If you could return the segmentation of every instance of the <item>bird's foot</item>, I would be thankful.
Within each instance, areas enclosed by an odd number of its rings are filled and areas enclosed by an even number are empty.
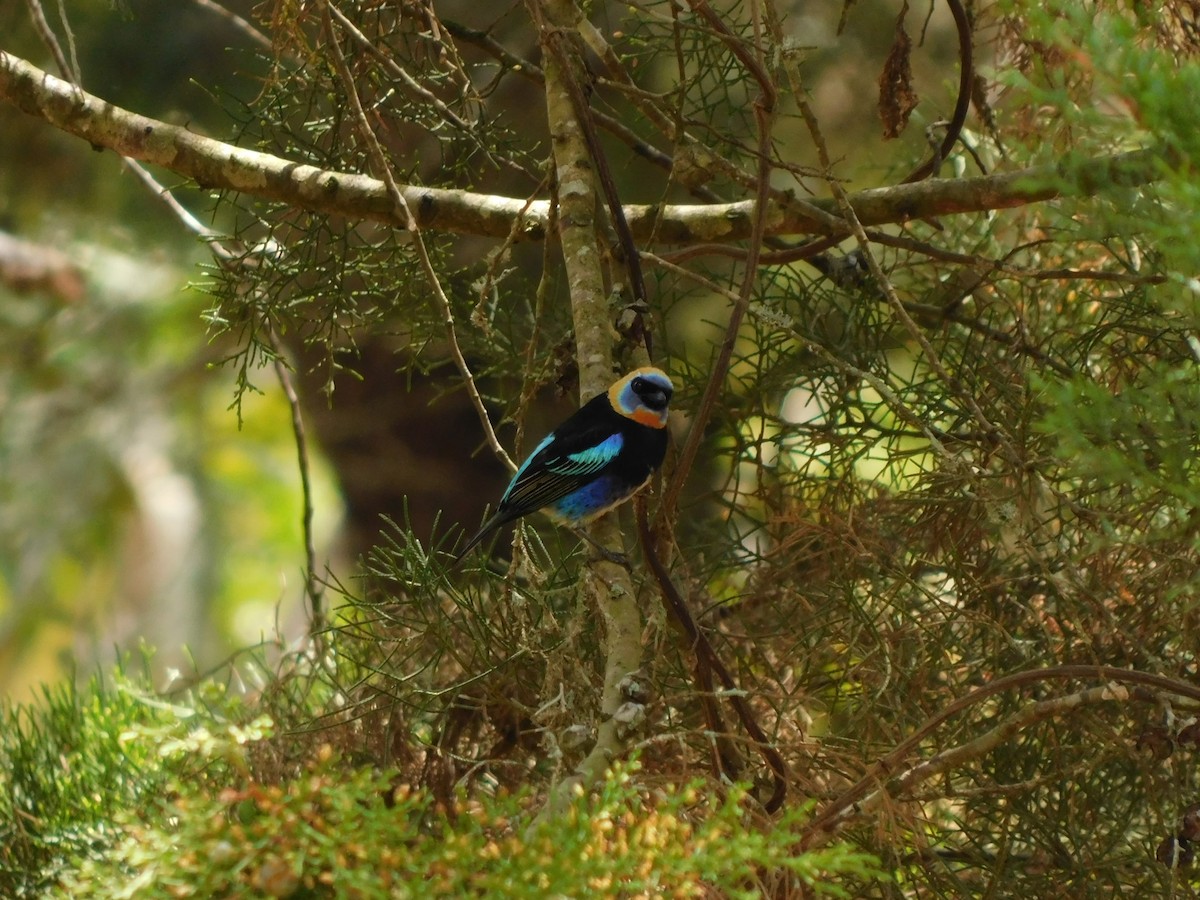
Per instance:
[[[573,529],[577,535],[590,545],[595,553],[594,559],[601,559],[623,567],[628,571],[632,571],[632,563],[626,554],[613,551],[602,545],[581,529]]]
[[[596,553],[595,559],[607,561],[622,567],[628,571],[632,571],[632,564],[629,558],[626,554],[609,550],[606,548],[594,545]]]

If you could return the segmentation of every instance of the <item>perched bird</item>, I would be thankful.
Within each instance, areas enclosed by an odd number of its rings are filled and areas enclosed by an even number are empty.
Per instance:
[[[628,499],[646,484],[664,459],[668,438],[666,428],[669,404],[674,388],[668,376],[658,368],[644,367],[634,370],[590,400],[541,441],[516,472],[494,513],[456,556],[455,565],[498,527],[543,508],[553,517],[571,526],[584,524]]]

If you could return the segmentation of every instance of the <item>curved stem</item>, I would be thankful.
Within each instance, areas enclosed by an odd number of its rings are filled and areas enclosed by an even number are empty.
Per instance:
[[[959,40],[960,76],[956,105],[941,144],[931,157],[909,174],[901,183],[911,183],[925,179],[935,174],[959,138],[970,107],[971,89],[974,73],[971,22],[961,0],[946,0],[954,19]]]

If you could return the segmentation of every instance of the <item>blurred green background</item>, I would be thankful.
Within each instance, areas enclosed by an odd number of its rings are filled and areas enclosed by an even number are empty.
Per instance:
[[[112,153],[90,153],[78,140],[0,104],[0,233],[8,237],[10,275],[23,263],[30,278],[7,277],[0,286],[0,695],[25,700],[36,685],[75,672],[84,676],[143,641],[154,649],[154,671],[162,678],[211,665],[238,646],[301,633],[305,626],[300,485],[290,412],[273,370],[261,370],[239,413],[231,409],[235,372],[220,362],[234,349],[228,338],[210,340],[201,316],[210,304],[202,267],[212,254]],[[199,4],[175,2],[65,3],[87,89],[119,105],[224,138],[231,125],[222,105],[253,96],[263,64],[227,19]],[[25,3],[3,0],[0,11],[4,48],[54,73],[54,64],[32,27]],[[337,526],[341,505],[325,465],[315,464],[317,540],[327,545]],[[213,201],[166,173],[155,173],[193,213],[214,228]],[[232,1],[226,8],[248,15],[253,3]]]

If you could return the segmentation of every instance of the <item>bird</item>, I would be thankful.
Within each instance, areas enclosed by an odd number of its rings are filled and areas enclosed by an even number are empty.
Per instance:
[[[629,499],[646,485],[664,460],[668,440],[667,419],[674,386],[667,374],[656,367],[639,367],[591,399],[544,438],[523,461],[504,492],[495,511],[454,558],[453,567],[457,567],[475,547],[499,527],[540,509],[567,526],[582,526]]]

